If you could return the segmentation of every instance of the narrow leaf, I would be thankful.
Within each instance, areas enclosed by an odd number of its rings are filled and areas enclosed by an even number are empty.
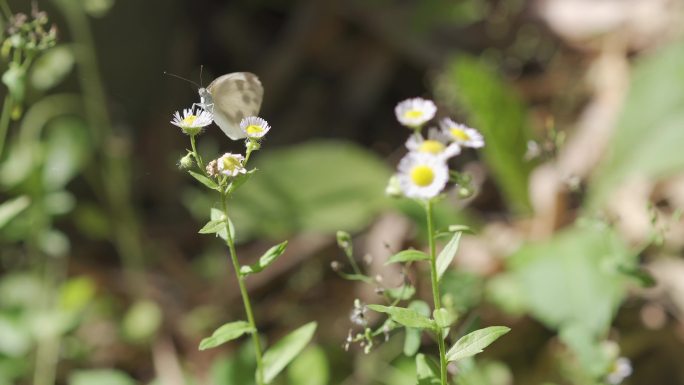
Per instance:
[[[226,342],[236,339],[246,333],[251,333],[255,331],[246,321],[237,321],[225,324],[217,329],[211,336],[203,339],[200,343],[199,350],[204,350],[216,347]]]
[[[234,226],[231,220],[226,215],[223,211],[216,208],[212,208],[210,214],[210,219],[213,221],[217,220],[220,221],[224,221],[227,219],[229,231],[230,229],[231,239],[235,240],[235,231]],[[227,231],[225,227],[219,230],[217,234],[221,239],[227,240]]]
[[[414,287],[408,284],[406,284],[396,288],[385,289],[385,293],[392,299],[401,300],[407,300],[413,297],[416,291]]]
[[[213,234],[225,229],[225,220],[212,220],[208,222],[199,230],[200,235],[201,234]]]
[[[372,304],[367,307],[375,311],[388,314],[394,321],[405,326],[422,329],[429,329],[431,330],[435,328],[434,322],[427,317],[420,314],[414,310],[400,307],[390,307]]]
[[[272,247],[263,254],[260,258],[258,262],[252,265],[248,266],[242,266],[240,270],[240,274],[247,275],[260,272],[275,261],[280,255],[282,255],[286,248],[289,241],[285,241],[281,243]]]
[[[440,381],[439,377],[440,375],[440,371],[438,365],[431,359],[423,354],[418,354],[416,357],[416,369],[417,375],[418,385],[439,385]]]
[[[29,206],[30,200],[28,196],[23,195],[18,197],[11,200],[6,201],[0,204],[0,228],[4,227],[7,223],[24,210]]]
[[[461,232],[472,234],[474,234],[474,232],[469,226],[457,224],[458,225],[451,225],[448,227],[448,231],[452,233]]]
[[[188,173],[198,181],[207,187],[211,189],[216,190],[218,189],[218,185],[211,179],[206,176],[190,170],[188,170]]]
[[[404,262],[414,261],[429,260],[429,256],[425,253],[421,251],[412,249],[410,250],[405,250],[398,253],[389,258],[385,264],[397,263]]]
[[[411,357],[417,353],[420,347],[422,330],[417,328],[405,327],[405,337],[403,351],[405,355]],[[420,314],[428,317],[430,313],[430,307],[426,302],[419,300],[415,300],[408,304],[408,308],[414,310]]]
[[[460,232],[456,232],[451,239],[437,257],[436,264],[438,274],[438,278],[442,279],[441,278],[453,260],[458,250],[462,233]]]
[[[446,355],[447,361],[457,361],[465,358],[470,357],[482,352],[484,348],[488,346],[501,336],[509,332],[510,328],[502,326],[492,326],[472,332],[460,338],[449,350]]]
[[[302,326],[289,334],[267,350],[263,357],[264,377],[264,383],[268,384],[303,350],[312,338],[317,326],[316,322],[311,322]]]

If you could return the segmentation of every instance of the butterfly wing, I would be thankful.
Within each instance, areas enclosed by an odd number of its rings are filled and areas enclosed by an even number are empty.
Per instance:
[[[263,99],[263,87],[257,76],[251,73],[245,72],[238,72],[224,75],[215,79],[207,88],[212,97],[214,105],[213,108],[214,120],[217,124],[228,137],[234,140],[243,138],[247,135],[242,131],[239,126],[241,120],[246,117],[251,116],[257,116]]]

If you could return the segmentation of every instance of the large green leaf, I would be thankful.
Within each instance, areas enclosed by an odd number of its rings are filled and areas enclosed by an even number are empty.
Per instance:
[[[309,231],[334,233],[341,228],[351,232],[358,231],[369,223],[379,211],[388,205],[389,201],[384,195],[384,189],[391,172],[384,162],[371,153],[353,144],[339,141],[317,141],[253,155],[258,172],[236,192],[230,203],[230,216],[240,228],[239,234],[259,235],[281,238],[298,231]]]
[[[316,322],[311,322],[293,331],[267,350],[263,357],[264,377],[265,384],[271,383],[276,376],[305,348],[313,336],[317,326]]]
[[[254,330],[247,321],[235,321],[223,325],[216,330],[211,336],[203,339],[200,343],[199,350],[204,350],[216,347],[224,343],[235,339],[247,333],[253,333]]]
[[[671,46],[666,47],[636,63],[630,90],[609,149],[609,155],[592,179],[590,187],[590,204],[599,205],[608,199],[613,189],[633,177],[661,178],[684,171],[684,158],[681,151],[681,146],[684,141],[684,88],[680,86],[684,81],[684,43],[679,42]]]
[[[465,358],[470,357],[482,352],[484,348],[488,346],[501,336],[509,332],[510,328],[502,326],[492,326],[472,332],[460,338],[449,350],[446,355],[447,361],[457,361]]]
[[[485,62],[466,55],[460,55],[449,64],[439,86],[440,90],[445,91],[445,95],[452,98],[465,109],[469,117],[468,125],[478,129],[483,133],[486,143],[482,150],[485,160],[492,171],[497,183],[501,188],[509,205],[515,210],[524,211],[529,209],[527,186],[531,165],[523,159],[527,149],[527,143],[530,138],[526,111],[522,102],[514,90],[503,81],[498,73]]]
[[[618,236],[609,228],[602,224],[596,223],[575,227],[560,233],[548,241],[526,246],[507,260],[511,271],[519,286],[525,302],[533,316],[551,328],[558,329],[562,326],[577,324],[595,336],[601,335],[605,333],[620,302],[626,293],[626,283],[630,279],[619,271],[618,267],[632,262],[632,257]]]

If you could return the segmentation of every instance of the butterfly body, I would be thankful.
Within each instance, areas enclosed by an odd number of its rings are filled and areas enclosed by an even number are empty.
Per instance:
[[[234,140],[246,137],[245,133],[240,128],[240,121],[249,116],[257,116],[263,99],[263,86],[256,75],[246,72],[237,72],[219,76],[205,88],[200,88],[198,92],[200,97],[200,106],[214,115],[214,121],[228,137]]]

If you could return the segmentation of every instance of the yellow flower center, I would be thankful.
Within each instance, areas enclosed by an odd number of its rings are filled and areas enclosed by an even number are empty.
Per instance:
[[[434,171],[429,166],[423,165],[417,165],[411,169],[410,173],[410,177],[413,183],[418,186],[423,187],[429,186],[433,182],[434,178]]]
[[[421,152],[430,153],[435,155],[439,154],[445,150],[445,148],[444,144],[438,141],[434,140],[424,140],[420,145],[418,149]]]
[[[181,124],[185,126],[193,126],[194,123],[197,118],[197,116],[195,115],[189,115],[182,120]]]
[[[450,132],[454,137],[460,141],[466,141],[470,139],[470,137],[463,129],[457,128],[452,128]]]
[[[414,109],[413,110],[409,110],[404,113],[404,117],[408,119],[416,119],[420,118],[424,115],[423,111]]]
[[[252,135],[261,133],[263,130],[263,128],[261,126],[257,125],[248,125],[246,129],[247,134]]]
[[[241,167],[241,163],[240,160],[234,157],[226,157],[224,158],[223,159],[223,170],[229,171],[231,172]]]

